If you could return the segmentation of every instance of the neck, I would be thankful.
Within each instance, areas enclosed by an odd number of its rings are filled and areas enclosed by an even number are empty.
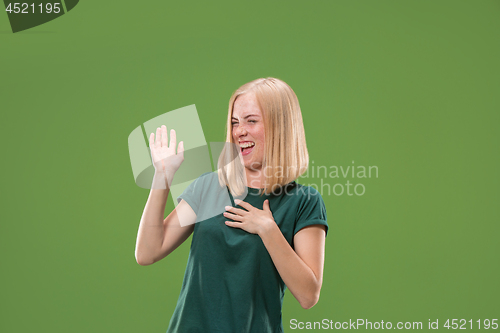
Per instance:
[[[262,173],[261,169],[257,170],[253,170],[245,169],[247,184],[248,187],[255,188],[262,188],[263,186],[263,178],[264,174]]]

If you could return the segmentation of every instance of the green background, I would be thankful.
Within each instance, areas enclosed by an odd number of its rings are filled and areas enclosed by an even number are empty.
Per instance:
[[[0,332],[165,332],[176,303],[186,264],[190,240],[164,260],[147,267],[138,266],[134,259],[135,238],[148,191],[135,186],[128,154],[127,137],[134,128],[161,113],[196,103],[207,142],[223,140],[228,98],[239,85],[259,77],[275,76],[289,83],[300,99],[311,163],[328,166],[377,165],[379,178],[349,180],[366,186],[364,196],[324,195],[330,228],[327,239],[324,279],[320,302],[310,310],[304,310],[287,290],[283,311],[284,331],[291,332],[289,321],[354,320],[361,318],[376,321],[422,321],[426,331],[428,319],[444,321],[448,318],[481,319],[500,318],[499,209],[500,1],[315,1],[287,2],[97,1],[81,1],[70,13],[36,28],[12,34],[6,13],[0,15],[0,96],[2,115],[2,198],[1,221],[2,280]],[[331,184],[347,182],[344,178],[324,180]],[[319,183],[319,178],[306,178],[301,183]],[[170,198],[166,210],[174,206]]]

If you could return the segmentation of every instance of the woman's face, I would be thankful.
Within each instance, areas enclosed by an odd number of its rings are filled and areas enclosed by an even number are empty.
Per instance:
[[[232,134],[234,143],[239,146],[245,167],[251,170],[256,170],[261,169],[264,155],[264,144],[265,140],[264,123],[263,115],[253,92],[249,92],[237,97],[233,105],[232,124]]]

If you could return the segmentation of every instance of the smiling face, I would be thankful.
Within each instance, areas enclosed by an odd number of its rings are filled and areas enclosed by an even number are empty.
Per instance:
[[[252,171],[261,169],[264,155],[264,148],[265,136],[263,115],[256,98],[254,92],[248,92],[237,97],[233,105],[232,124],[232,136],[234,143],[240,147],[240,152],[242,156],[245,168]]]

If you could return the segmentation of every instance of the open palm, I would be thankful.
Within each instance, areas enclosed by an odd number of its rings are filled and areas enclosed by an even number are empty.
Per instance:
[[[170,143],[168,138],[166,125],[162,125],[161,128],[157,128],[156,133],[156,140],[154,133],[150,133],[149,143],[152,159],[156,172],[159,172],[172,175],[178,170],[184,159],[184,148],[182,140],[178,145],[177,154],[176,151],[176,134],[175,130],[171,129],[170,134]]]

